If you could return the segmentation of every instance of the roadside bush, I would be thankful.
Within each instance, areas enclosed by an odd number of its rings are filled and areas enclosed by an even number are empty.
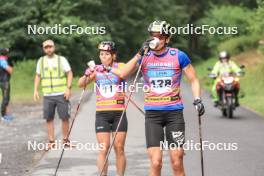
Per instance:
[[[260,38],[259,36],[255,35],[248,36],[244,35],[242,36],[234,37],[234,38],[227,40],[221,43],[218,47],[218,51],[226,50],[227,51],[230,53],[234,54],[238,54],[239,53],[250,49],[255,48],[258,46],[258,42]]]
[[[219,43],[224,42],[227,40],[241,36],[248,35],[249,33],[249,28],[248,30],[249,23],[254,13],[249,9],[245,7],[240,6],[228,5],[223,5],[219,6],[214,5],[207,13],[206,11],[205,17],[198,21],[199,26],[200,25],[205,24],[210,26],[219,27],[237,27],[238,34],[222,35],[215,34],[215,35],[206,34],[202,39],[209,48],[211,52],[211,54],[214,54],[214,50],[218,47]],[[238,42],[248,42],[248,40],[244,38],[246,37],[242,37],[238,39],[236,39],[233,41],[229,41],[231,46],[235,43],[237,47],[238,46]]]

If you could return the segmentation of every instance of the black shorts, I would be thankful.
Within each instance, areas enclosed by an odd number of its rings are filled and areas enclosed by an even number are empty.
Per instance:
[[[96,133],[101,132],[115,132],[117,128],[122,112],[123,111],[97,111],[96,114],[95,127]],[[127,120],[126,113],[125,113],[122,120],[118,131],[121,132],[127,132],[128,124]]]
[[[54,118],[55,114],[55,110],[57,107],[57,111],[60,119],[64,120],[65,119],[69,119],[70,117],[70,110],[71,110],[70,106],[70,102],[64,98],[64,95],[60,95],[56,96],[44,96],[43,104],[44,104],[43,112],[44,114],[44,119],[48,120],[46,121],[53,120]]]
[[[158,147],[165,146],[160,144],[164,143],[163,144],[167,141],[168,147],[182,147],[185,141],[185,124],[183,114],[183,110],[148,110],[147,112],[146,110],[145,121],[145,128],[146,140],[147,148],[152,147]],[[165,139],[166,136],[166,141]]]

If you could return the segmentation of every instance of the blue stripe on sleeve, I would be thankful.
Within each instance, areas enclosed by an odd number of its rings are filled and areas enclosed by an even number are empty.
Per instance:
[[[183,69],[188,65],[191,63],[190,59],[186,53],[182,51],[179,51],[178,54],[178,58],[181,69]]]

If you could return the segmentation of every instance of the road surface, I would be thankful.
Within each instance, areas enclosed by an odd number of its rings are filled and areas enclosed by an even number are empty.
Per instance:
[[[206,113],[203,118],[202,123],[203,139],[210,144],[211,148],[220,143],[227,146],[225,150],[211,150],[208,146],[204,152],[205,176],[264,176],[264,159],[263,155],[264,151],[264,118],[242,107],[237,109],[234,114],[234,119],[229,119],[221,117],[221,112],[213,107],[208,93],[204,92],[202,97],[206,108]],[[85,97],[85,102],[80,106],[82,107],[73,128],[71,136],[71,140],[83,144],[90,145],[83,150],[74,149],[65,151],[58,176],[89,176],[98,175],[95,163],[97,154],[96,139],[94,127],[95,115],[95,95],[89,91]],[[126,143],[127,167],[125,176],[139,176],[148,175],[149,161],[146,153],[144,127],[144,117],[137,109],[130,105],[127,112],[129,126],[127,139]],[[182,93],[185,107],[184,111],[186,126],[186,140],[195,144],[199,142],[198,129],[198,120],[192,103],[193,99],[189,85],[183,83],[182,88]],[[48,151],[41,160],[30,171],[30,176],[44,176],[53,175],[60,155],[60,150]],[[200,154],[199,150],[186,150],[186,154],[184,158],[185,170],[187,176],[201,176],[200,159]],[[163,162],[162,175],[168,176],[172,174],[169,163],[168,153],[164,150],[164,158]],[[112,151],[110,157],[109,176],[115,176],[115,164],[114,166],[115,157]],[[139,93],[132,97],[143,108],[143,95]],[[77,148],[82,148],[82,145]]]

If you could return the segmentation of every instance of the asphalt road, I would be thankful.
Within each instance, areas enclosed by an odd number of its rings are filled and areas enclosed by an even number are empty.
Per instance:
[[[29,171],[36,163],[41,157],[43,153],[42,151],[27,150],[27,145],[28,141],[34,140],[39,142],[45,140],[46,132],[44,126],[44,122],[41,116],[41,107],[39,104],[34,106],[30,105],[17,106],[16,108],[11,108],[15,118],[12,122],[8,123],[1,121],[0,126],[0,175],[13,176],[19,176],[28,174]]]
[[[264,118],[242,107],[237,109],[234,114],[234,119],[222,118],[219,110],[214,108],[208,94],[203,92],[203,98],[206,108],[206,113],[203,118],[202,122],[203,138],[207,143],[213,143],[204,149],[205,176],[264,176],[264,159],[263,155],[264,151],[264,129]],[[95,117],[95,98],[94,94],[89,93],[86,97],[87,101],[82,104],[82,108],[78,116],[72,132],[71,139],[80,143],[89,144],[91,146],[83,150],[79,150],[75,149],[66,151],[65,152],[58,175],[64,176],[71,175],[77,176],[80,175],[97,175],[96,166],[96,158],[97,154],[96,147],[90,147],[96,145],[94,125]],[[131,176],[148,175],[149,161],[146,153],[144,127],[144,117],[137,109],[130,105],[127,112],[129,128],[126,145],[127,165],[126,175]],[[182,87],[182,95],[184,99],[184,103],[185,107],[184,112],[186,124],[186,140],[194,144],[199,142],[198,129],[198,119],[192,104],[193,100],[189,86],[185,84]],[[59,156],[61,150],[55,150],[47,153],[35,168],[31,170],[31,175],[53,175]],[[200,162],[200,154],[199,150],[194,150],[188,149],[186,153],[184,160],[186,175],[191,176],[197,176],[201,175]],[[163,162],[162,175],[172,175],[169,163],[168,153],[164,150],[164,158]],[[112,151],[110,158],[109,175],[115,175],[115,164],[114,166],[115,157]],[[142,94],[137,94],[132,98],[143,108]],[[214,146],[219,143],[226,146],[225,150],[213,150]]]
[[[206,108],[206,113],[203,118],[202,124],[203,136],[204,141],[210,144],[211,148],[220,143],[227,145],[226,150],[210,150],[208,146],[204,152],[205,176],[264,176],[264,159],[263,155],[264,151],[264,129],[264,118],[244,108],[238,108],[234,114],[234,119],[229,119],[221,117],[221,112],[217,109],[213,108],[212,103],[207,93],[203,93],[203,98]],[[95,116],[95,95],[90,92],[85,95],[85,100],[81,107],[82,107],[75,124],[70,139],[81,144],[88,144],[80,146],[76,149],[65,151],[64,155],[58,175],[65,176],[88,176],[97,175],[96,162],[97,150],[94,126]],[[131,176],[148,175],[149,161],[146,153],[144,127],[144,117],[137,109],[130,105],[127,112],[129,127],[126,145],[127,164],[126,175]],[[32,162],[35,153],[40,154],[39,150],[29,155],[23,143],[19,153],[15,153],[5,152],[10,156],[9,163],[16,163],[16,166],[12,165],[7,174],[3,172],[5,170],[1,164],[1,171],[0,175],[6,175],[19,176],[23,175],[40,176],[53,175],[61,150],[55,150],[47,152],[39,162],[32,164],[27,164],[28,168],[27,172],[20,172],[23,167],[23,158],[27,158],[25,162]],[[198,133],[198,120],[192,104],[193,100],[189,85],[182,84],[182,93],[185,107],[184,112],[186,124],[186,140],[194,144],[199,142]],[[186,175],[191,176],[201,176],[200,161],[200,151],[188,149],[186,153],[184,160]],[[162,174],[167,176],[172,174],[169,163],[168,153],[164,150],[164,156]],[[112,151],[110,157],[109,176],[115,176],[115,164],[114,166],[115,157]],[[134,94],[133,99],[143,108],[143,99],[142,94]],[[10,142],[13,146],[19,138],[10,137],[10,141],[6,141],[2,136],[1,140],[1,145]],[[29,138],[39,140],[38,136],[32,136]],[[29,125],[27,129],[30,129],[30,124],[20,124],[23,125]],[[33,134],[37,129],[32,129]],[[230,148],[229,144],[235,145]],[[57,127],[57,132],[61,129]],[[40,132],[39,136],[44,136]],[[62,138],[58,135],[58,139]],[[73,108],[77,107],[74,104]]]
[[[20,176],[29,175],[31,169],[35,167],[35,166],[44,155],[45,152],[42,150],[36,150],[28,149],[29,143],[43,143],[47,141],[47,135],[45,125],[45,121],[42,117],[42,109],[41,100],[37,103],[33,104],[11,104],[11,111],[15,119],[9,123],[0,120],[0,176]],[[59,121],[56,117],[56,135],[59,136],[60,132]],[[76,95],[74,94],[72,98],[72,103],[76,105]]]

